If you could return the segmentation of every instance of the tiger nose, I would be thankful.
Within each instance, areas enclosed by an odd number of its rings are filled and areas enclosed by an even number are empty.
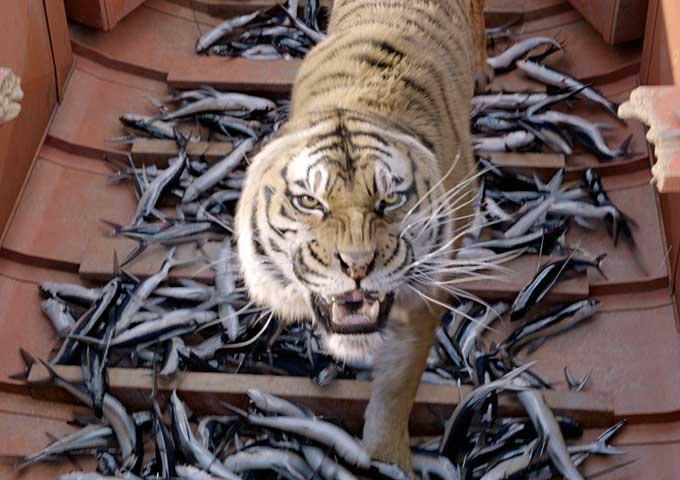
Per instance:
[[[359,251],[357,252],[338,252],[338,256],[341,266],[343,272],[354,280],[360,280],[364,278],[369,274],[373,267],[374,263],[375,251]]]

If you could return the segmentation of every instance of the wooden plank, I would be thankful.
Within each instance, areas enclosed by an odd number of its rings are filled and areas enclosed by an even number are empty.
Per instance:
[[[156,378],[158,391],[165,395],[175,390],[195,413],[215,413],[226,410],[219,406],[223,400],[244,408],[247,404],[247,391],[253,387],[309,407],[318,414],[331,419],[340,419],[352,431],[357,433],[361,431],[364,409],[370,397],[371,382],[348,380],[336,380],[329,386],[321,387],[306,378],[258,375],[190,372],[182,372],[173,381]],[[450,415],[460,400],[460,395],[467,396],[473,388],[469,386],[459,386],[421,384],[411,418],[411,432],[414,436],[441,433],[442,427],[441,419]],[[606,396],[584,393],[543,391],[546,401],[556,412],[571,415],[588,426],[610,426],[614,414],[610,399]],[[149,395],[153,387],[154,377],[152,370],[108,368],[110,391],[130,408],[149,408]],[[32,388],[32,396],[39,398],[68,398],[50,385],[49,375],[42,365],[37,364],[31,370],[28,381]],[[520,416],[526,414],[510,396],[501,396],[501,408],[504,413]],[[77,366],[57,366],[56,371],[66,379],[77,382],[81,382],[81,369]]]
[[[132,144],[131,154],[137,166],[143,164],[147,165],[154,164],[160,166],[166,166],[168,159],[177,155],[178,150],[176,142],[172,140],[142,139],[138,139]],[[234,146],[229,142],[205,142],[189,142],[187,152],[191,160],[204,159],[210,163],[216,162],[232,151]]]
[[[106,282],[114,275],[113,257],[115,252],[121,263],[136,246],[135,242],[129,239],[121,237],[109,237],[101,235],[91,238],[87,245],[86,252],[80,265],[79,274],[82,279],[97,282]],[[177,246],[176,258],[181,259],[197,258],[196,262],[191,264],[177,267],[172,270],[169,277],[170,281],[180,278],[191,278],[197,281],[208,282],[212,281],[213,275],[210,265],[217,257],[221,236],[216,234],[206,234],[200,238],[204,240],[211,238],[215,240],[207,242],[199,249],[196,243],[188,243]],[[151,245],[137,258],[124,267],[126,271],[140,278],[145,278],[159,271],[160,267],[168,252],[168,248],[162,245]]]
[[[281,60],[263,61],[238,58],[229,58],[213,56],[205,57],[194,56],[189,59],[181,58],[174,63],[168,72],[167,81],[169,86],[180,89],[193,89],[208,84],[216,88],[231,91],[274,94],[276,96],[288,96],[302,60]]]
[[[487,158],[493,163],[501,167],[511,168],[530,169],[533,171],[542,170],[554,171],[566,167],[565,155],[554,153],[528,153],[506,152],[480,152],[480,155]]]
[[[557,258],[543,257],[540,261],[537,255],[524,255],[503,265],[511,273],[499,273],[494,278],[467,282],[460,285],[464,290],[487,300],[513,300],[517,293],[536,275],[538,264],[544,264]],[[589,297],[589,284],[586,275],[581,275],[558,283],[543,300],[548,303],[574,301]]]

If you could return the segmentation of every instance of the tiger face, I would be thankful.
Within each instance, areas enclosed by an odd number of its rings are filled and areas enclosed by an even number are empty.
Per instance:
[[[243,276],[252,298],[288,321],[310,320],[317,325],[331,354],[339,358],[364,358],[380,344],[394,307],[407,308],[416,298],[415,291],[430,295],[428,286],[436,276],[437,261],[445,256],[452,229],[443,212],[443,191],[440,174],[433,152],[411,134],[363,114],[335,112],[300,127],[289,126],[287,132],[267,145],[255,158],[249,168],[236,222],[239,254]]]

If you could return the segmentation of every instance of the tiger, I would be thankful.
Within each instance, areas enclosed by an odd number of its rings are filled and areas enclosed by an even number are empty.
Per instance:
[[[398,464],[410,472],[409,417],[448,292],[443,277],[450,273],[451,253],[459,243],[474,202],[475,170],[469,125],[470,104],[477,80],[488,78],[483,12],[484,0],[335,0],[330,17],[327,37],[310,50],[302,62],[293,86],[289,118],[277,134],[255,155],[248,167],[235,218],[235,236],[244,283],[253,302],[272,311],[283,323],[310,322],[318,331],[325,349],[338,360],[370,362],[372,367],[371,395],[364,414],[363,445],[374,458]]]

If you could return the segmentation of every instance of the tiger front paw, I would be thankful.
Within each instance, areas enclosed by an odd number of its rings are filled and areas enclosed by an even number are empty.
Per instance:
[[[495,78],[495,73],[493,68],[485,62],[481,66],[477,68],[474,78],[475,82],[475,93],[480,94],[486,92],[489,87]]]
[[[411,455],[410,444],[408,434],[400,434],[396,432],[380,435],[375,435],[371,432],[365,432],[363,442],[368,452],[372,459],[384,462],[395,464],[414,478],[411,463]]]

